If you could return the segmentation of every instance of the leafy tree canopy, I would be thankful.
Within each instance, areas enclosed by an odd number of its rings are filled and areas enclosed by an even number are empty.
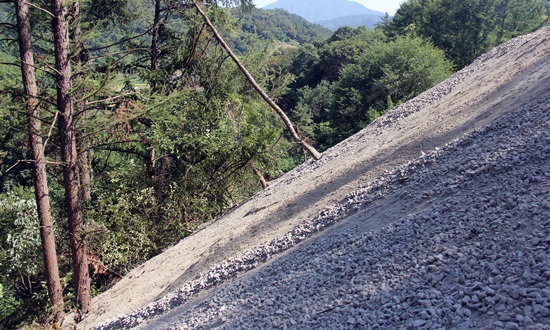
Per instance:
[[[447,55],[460,69],[470,63],[477,57],[499,44],[516,36],[531,32],[548,22],[548,0],[542,0],[414,0],[410,0],[403,3],[396,13],[392,21],[384,24],[384,31],[391,37],[402,35],[420,36],[432,41],[435,46],[445,51]]]

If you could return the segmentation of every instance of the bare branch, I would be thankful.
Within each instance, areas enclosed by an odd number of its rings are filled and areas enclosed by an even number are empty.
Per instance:
[[[115,146],[116,144],[129,143],[141,143],[144,141],[140,140],[126,140],[128,141],[115,142],[103,144],[99,144],[92,147],[100,150],[118,152],[122,153],[133,154],[143,157],[145,157],[145,154],[141,152],[136,150],[117,148]],[[92,148],[91,146],[88,150]]]
[[[0,41],[5,42],[15,42],[19,41],[15,38],[3,38],[1,39],[0,40]]]
[[[11,166],[5,171],[7,173],[8,172],[22,162],[28,162],[30,163],[35,161],[32,160],[18,160],[15,164]]]
[[[7,27],[12,29],[16,29],[16,25],[9,23],[4,22],[0,22],[0,27]]]
[[[45,150],[50,137],[51,137],[52,132],[58,117],[59,111],[56,111],[55,113],[54,120],[53,120],[51,125],[49,131],[48,135],[44,143],[43,149]]]
[[[0,62],[0,65],[4,65],[15,66],[19,68],[22,66],[18,63],[10,62]]]
[[[84,109],[75,113],[75,117],[77,117],[83,114],[84,113],[94,110],[94,108],[90,108],[89,106],[101,103],[117,104],[119,102],[114,102],[112,101],[117,101],[126,97],[130,96],[137,95],[137,93],[127,93],[120,95],[116,96],[98,100],[92,101],[86,101],[82,104],[84,108]]]
[[[114,56],[118,55],[123,54],[127,55],[128,54],[139,51],[147,51],[150,49],[148,48],[132,48],[134,49],[120,51],[116,52],[102,54],[98,56],[95,56],[91,58],[92,60],[97,59],[104,57]]]
[[[119,95],[112,97],[107,98],[99,100],[91,101],[86,101],[84,104],[84,106],[88,106],[99,103],[105,103],[117,100],[124,97],[130,96],[137,95],[137,93],[127,93],[125,94]]]
[[[27,63],[23,63],[39,71],[41,71],[51,75],[53,75],[52,73],[33,64]],[[21,68],[21,63],[19,62],[0,62],[0,65],[17,66],[15,67]],[[57,72],[57,70],[46,63],[44,63],[48,68]]]
[[[56,73],[54,74],[53,74],[44,69],[40,68],[41,67],[36,67],[37,70],[40,70],[53,76],[55,76],[55,74],[60,74],[58,70],[50,65],[50,64],[46,62],[44,58],[40,56],[37,56],[37,59],[40,59],[42,64],[42,65],[51,70]]]
[[[24,3],[28,5],[45,13],[51,17],[53,18],[54,16],[53,14],[45,9],[35,5],[29,2],[25,1]]]
[[[37,161],[33,160],[21,159],[23,160],[18,160],[16,163],[11,166],[5,171],[6,173],[8,172],[22,163],[34,163]],[[62,166],[65,165],[61,162],[45,161],[46,164],[49,164]]]

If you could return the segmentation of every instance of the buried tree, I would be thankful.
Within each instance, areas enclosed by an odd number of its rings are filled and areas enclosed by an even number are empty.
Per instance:
[[[230,56],[241,71],[256,91],[269,105],[277,114],[285,124],[287,130],[296,144],[297,144],[308,154],[316,160],[321,159],[321,154],[316,149],[300,138],[288,116],[284,112],[266,93],[257,83],[255,80],[224,40],[198,3],[193,0],[192,3],[212,31],[219,43]]]

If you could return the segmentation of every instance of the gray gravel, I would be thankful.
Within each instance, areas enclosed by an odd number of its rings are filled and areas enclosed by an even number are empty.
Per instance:
[[[543,98],[513,111],[486,127],[391,171],[372,181],[366,181],[345,200],[295,228],[285,236],[220,263],[203,276],[187,284],[177,292],[137,311],[96,327],[100,329],[127,328],[140,325],[145,329],[205,329],[216,328],[239,329],[347,329],[352,328],[409,329],[485,328],[508,329],[550,329],[550,93]],[[450,79],[376,122],[382,128],[405,118],[428,102],[436,102],[439,96],[449,92],[456,81],[492,56],[498,56],[524,39],[518,38],[496,49]],[[197,295],[258,266],[260,268],[198,300]],[[373,230],[372,218],[391,216],[393,224]],[[377,210],[376,204],[383,201],[392,201],[394,210]],[[316,164],[307,164],[293,173],[313,170]],[[164,314],[158,321],[152,317]],[[281,258],[272,258],[286,251]]]
[[[488,127],[420,158],[384,176],[380,180],[350,194],[348,200],[320,217],[339,217],[373,203],[379,198],[399,196],[417,205],[426,205],[387,227],[374,231],[361,231],[361,225],[369,220],[360,213],[344,224],[290,251],[284,256],[249,275],[212,293],[207,298],[176,309],[160,321],[147,324],[143,328],[182,329],[224,328],[231,329],[295,329],[404,328],[445,329],[449,328],[550,329],[550,95],[514,112]]]

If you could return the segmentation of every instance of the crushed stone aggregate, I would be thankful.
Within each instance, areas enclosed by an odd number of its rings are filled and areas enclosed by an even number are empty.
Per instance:
[[[209,272],[182,287],[179,291],[131,313],[99,325],[94,329],[115,329],[136,327],[162,329],[348,329],[352,327],[375,329],[492,329],[550,329],[550,94],[546,96],[514,110],[485,127],[439,148],[423,153],[421,157],[385,173],[375,180],[364,181],[340,203],[329,207],[315,218],[306,220],[286,235],[212,267]],[[525,35],[499,46],[445,82],[391,112],[374,123],[382,130],[449,92],[462,76],[482,66],[490,58],[500,56],[530,38]],[[368,209],[379,200],[393,198],[405,208],[415,205],[405,216],[377,230],[362,231],[368,219]],[[312,171],[319,164],[307,163],[292,173],[297,176],[304,171]],[[197,294],[216,287],[205,299],[192,300]],[[256,269],[240,279],[234,280],[236,275]],[[157,321],[154,316],[163,315],[163,321]],[[294,179],[289,176],[275,184]],[[327,157],[338,157],[328,152]]]

